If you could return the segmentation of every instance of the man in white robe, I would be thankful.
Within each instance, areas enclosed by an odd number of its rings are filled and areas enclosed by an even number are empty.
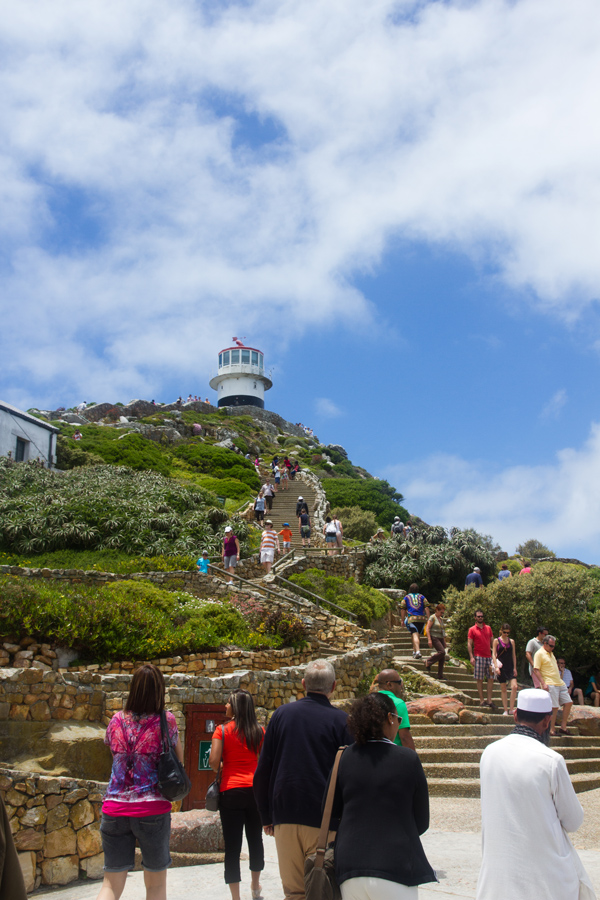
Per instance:
[[[566,833],[576,831],[583,822],[583,811],[570,780],[564,758],[546,745],[552,711],[551,694],[540,689],[526,689],[519,693],[515,713],[516,731],[485,748],[481,759],[482,863],[476,894],[477,900],[532,900],[537,897],[546,900],[592,900],[595,896],[591,883]]]

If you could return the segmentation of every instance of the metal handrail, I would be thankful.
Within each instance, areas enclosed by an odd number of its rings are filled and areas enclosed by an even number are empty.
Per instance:
[[[274,572],[276,568],[280,568],[284,561],[291,557],[292,561],[295,557],[296,548],[292,548],[292,549],[278,559],[273,563],[272,570]]]
[[[356,618],[356,614],[352,613],[348,610],[316,594],[300,585],[293,583],[279,575],[275,574],[275,578],[290,586],[289,589],[292,592],[297,591],[303,591],[316,601],[317,608],[320,608],[321,603],[326,604],[342,612],[352,620]]]
[[[244,578],[236,574],[232,575],[216,566],[210,564],[209,568],[226,578],[235,579],[240,582],[240,586],[242,583],[249,585],[252,589],[260,591],[269,595],[273,595],[276,598],[280,596],[277,591],[274,591],[262,585]],[[302,608],[303,604],[299,601],[289,598],[292,603]]]

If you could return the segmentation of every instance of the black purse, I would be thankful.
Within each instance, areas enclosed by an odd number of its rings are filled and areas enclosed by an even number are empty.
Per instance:
[[[205,800],[205,807],[207,811],[215,812],[219,810],[220,790],[220,773],[213,782],[208,787]]]
[[[171,802],[176,802],[185,798],[191,789],[191,782],[182,764],[178,759],[171,741],[167,726],[165,709],[160,715],[162,752],[159,758],[157,769],[158,775],[158,787],[162,795]]]

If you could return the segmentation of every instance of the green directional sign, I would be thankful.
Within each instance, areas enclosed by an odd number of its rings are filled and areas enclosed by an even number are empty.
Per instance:
[[[199,750],[198,770],[210,770],[209,761],[211,747],[211,741],[200,741]]]

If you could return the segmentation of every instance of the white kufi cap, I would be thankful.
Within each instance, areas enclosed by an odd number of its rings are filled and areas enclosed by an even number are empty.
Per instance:
[[[533,688],[534,689],[524,689],[519,692],[517,698],[517,709],[528,712],[541,713],[547,714],[552,712],[552,700],[550,694],[545,690]]]

